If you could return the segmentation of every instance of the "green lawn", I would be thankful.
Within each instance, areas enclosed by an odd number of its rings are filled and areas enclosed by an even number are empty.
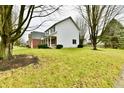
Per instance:
[[[90,48],[84,48],[80,49],[76,48],[64,49],[37,49],[15,48],[17,49],[14,49],[14,54],[31,54],[39,57],[39,64],[35,65],[31,64],[27,66],[9,70],[5,71],[0,71],[0,87],[49,87],[113,87],[118,77],[122,67],[124,63],[124,50],[114,49],[104,49],[100,48],[99,50],[95,51]]]

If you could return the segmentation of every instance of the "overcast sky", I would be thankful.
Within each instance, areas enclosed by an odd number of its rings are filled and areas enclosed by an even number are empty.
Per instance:
[[[52,19],[52,20],[45,23],[39,28],[34,31],[43,32],[53,24],[56,22],[60,21],[61,20],[70,16],[75,20],[78,15],[78,13],[75,8],[77,6],[70,5],[66,5],[62,7],[60,11],[55,13],[51,15],[48,19]],[[43,18],[36,18],[32,20],[30,24],[30,26],[35,26],[41,23],[42,21],[43,23]],[[26,31],[22,38],[26,41],[28,40],[28,34],[32,32],[30,31]]]
[[[80,15],[79,14],[75,7],[77,6],[71,5],[64,5],[62,8],[61,7],[59,12],[56,12],[45,19],[49,19],[52,21],[48,21],[39,28],[34,31],[43,32],[52,25],[57,22],[70,16],[74,19],[75,22],[76,18]],[[41,23],[42,21],[43,23],[44,18],[36,18],[31,21],[30,26],[35,26]],[[22,37],[24,41],[27,41],[28,39],[28,34],[32,32],[30,31],[26,31],[24,35]],[[124,25],[124,20],[119,21]],[[118,17],[118,20],[120,16],[120,19],[123,15],[124,16],[123,14]]]

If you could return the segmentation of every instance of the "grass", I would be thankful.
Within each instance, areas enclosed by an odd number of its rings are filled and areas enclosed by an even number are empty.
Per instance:
[[[76,48],[62,49],[36,49],[16,48],[14,50],[14,54],[31,54],[39,57],[39,64],[35,65],[31,64],[27,66],[9,70],[5,71],[0,71],[0,87],[36,87],[63,87],[98,87],[113,87],[115,83],[118,78],[119,74],[124,63],[124,50],[114,49],[104,49],[100,48],[99,50],[95,51],[90,48],[84,48],[80,49]]]

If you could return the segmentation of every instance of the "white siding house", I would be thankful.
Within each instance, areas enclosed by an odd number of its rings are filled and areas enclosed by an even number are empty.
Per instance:
[[[59,44],[63,45],[63,47],[77,47],[79,43],[79,29],[78,27],[71,17],[69,17],[65,19],[56,23],[49,28],[45,31],[45,36],[46,36],[43,40],[42,38],[42,43],[46,43],[49,47],[54,47]]]

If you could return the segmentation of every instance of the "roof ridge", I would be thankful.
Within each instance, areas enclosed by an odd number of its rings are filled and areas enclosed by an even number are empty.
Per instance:
[[[67,17],[57,22],[52,25],[47,29],[43,32],[45,32],[54,26],[70,18],[77,28],[79,31],[79,28],[75,22],[70,15],[69,17]]]

